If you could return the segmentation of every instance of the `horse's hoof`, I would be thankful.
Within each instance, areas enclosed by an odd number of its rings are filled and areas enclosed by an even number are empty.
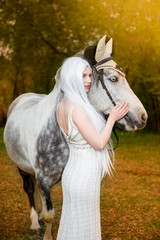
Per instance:
[[[44,221],[41,219],[39,219],[39,224],[42,226],[44,226]]]
[[[39,228],[37,229],[30,229],[30,234],[33,235],[40,235],[41,233],[41,229]]]

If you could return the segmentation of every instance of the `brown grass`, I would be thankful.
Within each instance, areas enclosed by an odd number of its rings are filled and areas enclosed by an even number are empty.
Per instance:
[[[114,240],[127,240],[131,239],[136,240],[160,240],[160,152],[159,148],[160,138],[159,134],[143,131],[135,133],[119,133],[120,139],[120,144],[116,154],[115,171],[112,178],[107,177],[106,176],[102,182],[101,191],[101,213],[102,239],[105,240],[109,239]],[[44,232],[44,226],[40,234],[32,235],[29,230],[30,225],[29,212],[29,205],[26,196],[23,191],[22,186],[22,181],[18,174],[16,167],[10,160],[6,153],[2,140],[2,136],[3,130],[1,130],[0,147],[0,240],[41,240]],[[61,210],[62,200],[62,195],[61,186],[59,182],[53,189],[52,196],[56,214],[53,225],[53,240],[56,239]]]

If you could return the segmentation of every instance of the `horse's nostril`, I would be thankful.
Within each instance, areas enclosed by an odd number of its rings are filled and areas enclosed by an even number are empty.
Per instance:
[[[146,114],[142,114],[141,118],[142,120],[142,121],[146,122],[147,121],[147,117]]]

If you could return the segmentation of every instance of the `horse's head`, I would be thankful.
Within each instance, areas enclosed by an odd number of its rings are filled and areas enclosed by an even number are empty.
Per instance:
[[[118,104],[124,101],[128,102],[130,104],[130,108],[128,114],[123,118],[116,123],[117,127],[123,130],[132,131],[136,129],[141,129],[145,127],[148,117],[145,109],[140,101],[130,88],[125,76],[124,72],[117,65],[110,56],[112,52],[112,38],[106,45],[105,42],[106,35],[99,42],[96,48],[89,48],[84,51],[84,56],[90,63],[93,69],[93,83],[90,90],[89,94],[89,98],[92,104],[99,110],[105,114],[109,114],[109,113],[115,104]]]

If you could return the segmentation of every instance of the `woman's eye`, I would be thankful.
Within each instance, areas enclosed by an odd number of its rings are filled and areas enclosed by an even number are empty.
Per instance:
[[[112,77],[108,79],[113,82],[117,82],[118,80],[119,79],[115,76]]]

